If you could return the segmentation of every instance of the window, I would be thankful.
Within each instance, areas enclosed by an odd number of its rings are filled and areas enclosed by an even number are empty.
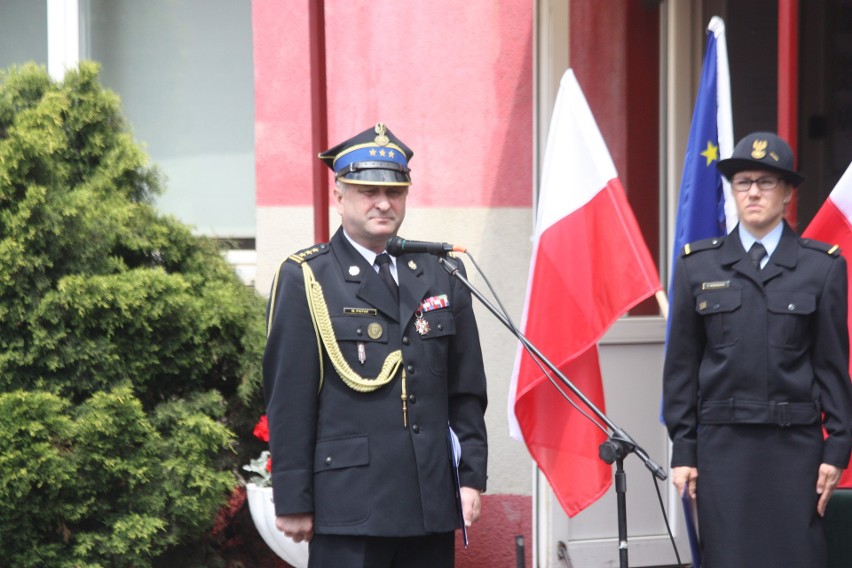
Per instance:
[[[47,6],[45,1],[37,2],[30,0],[3,0],[0,4],[0,68],[5,69],[14,64],[18,65],[31,61],[43,65],[47,65]]]
[[[82,57],[102,64],[101,83],[121,96],[124,113],[133,128],[134,137],[143,143],[152,161],[165,175],[165,192],[157,200],[159,209],[194,227],[199,234],[234,239],[252,249],[255,232],[253,52],[250,2],[222,0],[81,0]]]

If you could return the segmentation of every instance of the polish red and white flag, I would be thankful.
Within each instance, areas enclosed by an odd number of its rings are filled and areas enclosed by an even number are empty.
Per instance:
[[[852,245],[852,163],[847,169],[804,232],[803,236],[828,243],[839,245],[842,253],[847,258],[847,273],[849,290],[848,301],[852,303]],[[852,469],[846,469],[838,486],[852,489]],[[847,310],[847,321],[848,329],[852,330],[852,310]],[[852,363],[850,363],[850,371],[852,374]]]
[[[523,334],[597,407],[604,411],[604,397],[596,343],[618,318],[644,299],[662,290],[658,273],[621,184],[608,149],[572,70],[563,75],[550,125],[539,194],[534,242],[522,327]],[[523,440],[568,516],[574,516],[606,492],[612,481],[611,467],[598,458],[598,446],[607,439],[606,433],[570,405],[553,381],[521,346],[516,358],[509,398],[509,419],[511,436]]]

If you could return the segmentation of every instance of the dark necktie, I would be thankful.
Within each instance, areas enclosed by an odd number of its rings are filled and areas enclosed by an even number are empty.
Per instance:
[[[748,254],[757,271],[761,270],[760,264],[762,259],[766,256],[766,250],[764,246],[759,242],[755,242],[748,252]]]
[[[391,261],[390,256],[384,252],[376,256],[375,263],[379,268],[378,274],[390,291],[396,302],[398,302],[399,296],[398,286],[391,273]]]

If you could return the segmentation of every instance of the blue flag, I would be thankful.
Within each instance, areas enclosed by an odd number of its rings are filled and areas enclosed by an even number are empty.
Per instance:
[[[720,145],[720,136],[725,144],[731,137],[729,78],[727,74],[727,53],[725,45],[724,25],[720,19],[714,17],[709,26],[705,56],[703,62],[701,78],[692,118],[678,203],[674,237],[672,266],[686,243],[727,234],[725,202],[722,177],[717,170],[716,163],[723,157]],[[729,156],[732,149],[728,148],[725,157]],[[671,302],[671,285],[669,290]]]

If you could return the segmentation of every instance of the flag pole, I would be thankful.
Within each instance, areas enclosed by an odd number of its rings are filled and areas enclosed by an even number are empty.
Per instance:
[[[669,313],[669,304],[667,296],[664,291],[661,290],[656,292],[655,297],[659,306],[662,315],[667,322]]]

